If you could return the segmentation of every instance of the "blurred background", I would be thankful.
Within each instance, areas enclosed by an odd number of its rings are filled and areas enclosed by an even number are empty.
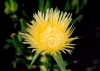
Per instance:
[[[63,58],[67,63],[68,65],[66,66],[67,70],[68,71],[100,71],[100,30],[100,24],[99,20],[100,14],[100,9],[99,11],[100,4],[99,0],[0,0],[0,71],[46,71],[44,67],[41,66],[46,64],[45,59],[45,57],[41,56],[38,57],[38,58],[32,67],[33,68],[28,68],[28,66],[30,63],[34,54],[35,53],[31,53],[31,49],[27,49],[27,46],[29,45],[23,45],[22,40],[23,42],[23,39],[19,33],[20,31],[22,32],[26,32],[25,29],[27,27],[27,23],[31,24],[30,22],[33,18],[33,14],[38,12],[38,10],[45,13],[45,12],[47,8],[51,8],[55,9],[56,8],[62,11],[65,11],[69,13],[73,13],[72,19],[73,18],[74,25],[76,28],[72,36],[72,37],[79,36],[79,39],[72,42],[76,44],[75,48],[73,51],[72,55],[71,55],[67,53],[66,55],[62,53],[63,57]],[[56,64],[52,57],[48,56],[47,56],[46,60],[50,62],[47,68],[50,68],[50,71],[59,71],[59,67]]]

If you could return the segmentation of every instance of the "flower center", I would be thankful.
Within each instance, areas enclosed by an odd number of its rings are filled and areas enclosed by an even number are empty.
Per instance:
[[[43,46],[48,47],[57,47],[62,41],[64,37],[64,34],[63,36],[62,32],[55,28],[51,28],[50,25],[48,28],[41,33],[40,38],[41,41]]]

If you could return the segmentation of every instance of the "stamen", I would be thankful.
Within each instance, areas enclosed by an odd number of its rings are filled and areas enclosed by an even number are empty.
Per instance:
[[[51,28],[50,25],[47,29],[42,32],[40,36],[41,36],[41,39],[40,39],[43,45],[43,46],[48,47],[56,47],[61,43],[64,38],[64,36],[61,31],[56,28]]]

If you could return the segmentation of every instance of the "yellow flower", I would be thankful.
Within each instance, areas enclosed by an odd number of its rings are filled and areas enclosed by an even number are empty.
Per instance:
[[[53,11],[52,7],[51,9],[47,9],[47,11],[45,15],[43,14],[39,11],[38,10],[38,14],[34,14],[34,16],[33,14],[34,20],[31,21],[32,25],[30,25],[28,24],[29,27],[26,29],[27,33],[25,33],[22,35],[25,40],[24,44],[25,43],[26,44],[30,44],[29,48],[33,48],[32,52],[36,51],[37,52],[41,53],[43,55],[48,54],[52,55],[56,55],[57,51],[59,53],[61,53],[61,51],[65,53],[67,53],[64,51],[67,51],[69,53],[73,52],[69,49],[71,48],[75,48],[72,46],[75,44],[70,43],[75,39],[77,39],[77,37],[71,38],[70,37],[74,30],[75,29],[73,25],[72,24],[69,28],[70,21],[71,23],[72,17],[71,19],[72,14],[68,13],[68,15],[65,11],[65,13],[58,11],[60,10],[55,10]]]

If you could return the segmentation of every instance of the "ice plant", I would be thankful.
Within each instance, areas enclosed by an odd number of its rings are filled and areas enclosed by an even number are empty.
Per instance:
[[[61,51],[65,53],[66,53],[66,51],[71,54],[72,50],[71,52],[70,48],[74,48],[73,45],[75,44],[70,43],[75,39],[77,39],[77,37],[73,37],[73,38],[70,37],[72,34],[74,30],[75,29],[73,25],[69,26],[70,22],[71,22],[72,18],[71,19],[72,14],[64,12],[60,12],[60,11],[55,9],[54,11],[51,7],[51,9],[47,9],[45,16],[44,14],[43,14],[39,11],[38,10],[38,14],[34,14],[34,16],[33,14],[34,20],[31,21],[32,25],[30,25],[28,24],[29,27],[26,30],[27,32],[23,34],[22,35],[25,40],[24,44],[25,43],[26,44],[30,44],[29,48],[33,48],[32,52],[36,51],[36,52],[41,54],[44,55],[48,54],[52,55],[57,62],[59,66],[60,66],[58,61],[60,60],[61,62],[62,58],[61,55]],[[65,69],[63,68],[60,70],[65,71]]]

